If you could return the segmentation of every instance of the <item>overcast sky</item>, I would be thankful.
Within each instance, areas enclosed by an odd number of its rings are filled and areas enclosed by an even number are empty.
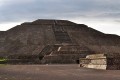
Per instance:
[[[0,30],[7,30],[10,28],[20,24],[23,22],[33,21],[37,19],[65,19],[76,22],[77,23],[84,24],[88,25],[88,26],[103,32],[106,33],[116,34],[120,35],[120,0],[0,0]]]

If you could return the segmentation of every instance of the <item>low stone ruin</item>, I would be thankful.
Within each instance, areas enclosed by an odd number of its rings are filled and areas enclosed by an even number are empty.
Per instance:
[[[114,53],[110,53],[112,54],[95,54],[87,55],[86,58],[80,58],[80,67],[90,68],[99,69],[112,70],[119,70],[120,68],[120,54]]]

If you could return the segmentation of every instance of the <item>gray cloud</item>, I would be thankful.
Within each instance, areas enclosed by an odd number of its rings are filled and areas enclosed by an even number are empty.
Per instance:
[[[31,20],[41,18],[71,18],[75,17],[90,18],[114,18],[119,17],[120,19],[120,0],[6,0],[2,2],[4,3],[2,4],[4,5],[0,6],[0,21],[1,23],[4,22],[27,20]]]

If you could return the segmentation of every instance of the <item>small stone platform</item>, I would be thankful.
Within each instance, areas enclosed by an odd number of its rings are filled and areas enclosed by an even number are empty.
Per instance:
[[[92,68],[97,69],[113,70],[120,70],[120,54],[116,53],[111,53],[113,54],[95,54],[87,55],[86,58],[80,58],[80,67]]]

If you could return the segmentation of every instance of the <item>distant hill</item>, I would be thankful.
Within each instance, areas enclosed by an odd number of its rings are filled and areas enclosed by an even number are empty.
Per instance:
[[[21,58],[20,55],[26,56],[32,55],[33,56],[35,55],[39,57],[40,59],[40,53],[43,57],[41,59],[46,56],[43,56],[43,55],[47,55],[53,51],[54,51],[55,54],[58,53],[60,54],[59,50],[57,53],[56,51],[61,49],[61,53],[64,53],[64,51],[68,52],[73,50],[74,51],[87,50],[89,54],[89,50],[91,55],[92,51],[94,53],[107,53],[105,54],[114,53],[120,53],[120,37],[116,35],[109,34],[105,34],[92,28],[91,28],[84,24],[78,24],[71,22],[67,20],[49,20],[39,19],[33,22],[27,22],[20,25],[16,26],[12,28],[7,31],[0,31],[0,55],[1,57],[14,58]],[[54,48],[49,49],[48,52],[42,51],[47,46],[55,45],[54,46]],[[56,44],[59,47],[55,48]],[[68,47],[69,45],[73,47]],[[27,57],[30,58],[34,58],[32,57]],[[80,47],[75,47],[78,46]],[[71,51],[71,53],[70,56],[72,53]]]

